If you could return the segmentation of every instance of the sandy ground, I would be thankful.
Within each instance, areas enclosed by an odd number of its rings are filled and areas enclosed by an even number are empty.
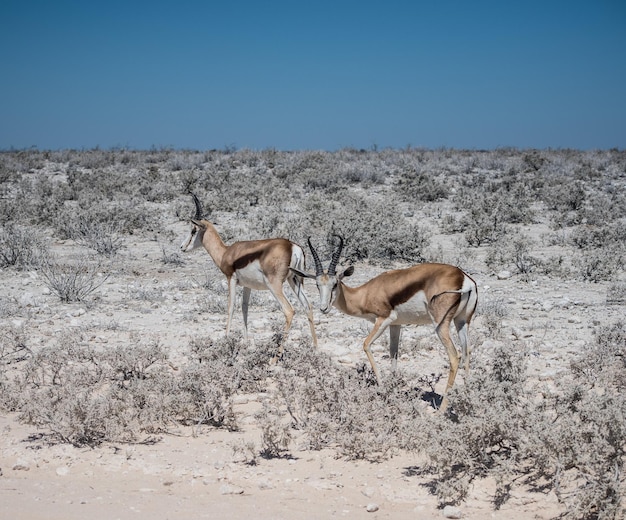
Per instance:
[[[253,467],[237,459],[232,445],[249,439],[259,444],[260,435],[253,418],[261,397],[253,395],[244,397],[237,406],[242,431],[234,433],[207,428],[184,428],[151,444],[109,444],[93,449],[57,444],[51,446],[36,428],[18,423],[14,415],[0,415],[0,519],[41,519],[212,518],[319,519],[325,518],[424,519],[461,516],[467,519],[549,519],[563,511],[553,494],[542,495],[517,488],[502,509],[495,511],[491,502],[493,482],[476,482],[467,501],[454,510],[441,510],[422,479],[409,470],[423,463],[414,454],[400,454],[382,463],[343,460],[332,451],[299,451],[296,440],[289,459],[261,459]],[[207,277],[221,279],[204,250],[185,255],[183,265],[163,264],[163,249],[174,253],[187,232],[187,224],[172,221],[167,239],[127,238],[125,249],[118,254],[124,267],[122,274],[111,277],[97,292],[97,300],[91,304],[62,304],[48,291],[37,273],[7,269],[0,271],[0,286],[4,300],[14,302],[18,311],[2,319],[2,325],[22,330],[32,346],[43,345],[67,328],[84,327],[94,344],[115,345],[127,340],[130,334],[154,335],[175,356],[191,338],[212,333],[223,334],[226,314],[195,312],[206,291],[203,287]],[[540,277],[523,284],[516,276],[500,279],[476,259],[466,267],[478,281],[482,301],[501,300],[510,312],[504,323],[504,336],[531,351],[530,376],[548,382],[564,370],[568,359],[581,353],[598,324],[613,323],[623,312],[623,306],[606,306],[607,285],[567,282]],[[370,324],[332,312],[324,316],[315,311],[320,348],[332,354],[338,363],[361,363],[365,361],[361,346]],[[400,364],[415,366],[426,372],[447,373],[447,359],[433,332],[428,327],[412,327],[403,332]],[[265,294],[251,307],[250,332],[256,340],[271,333],[271,326],[284,318]],[[470,330],[475,350],[487,354],[494,345],[478,315]],[[307,321],[300,312],[294,321],[290,341],[309,334]],[[381,270],[358,264],[356,274],[347,282],[354,286]],[[389,370],[385,340],[374,351],[382,371]],[[71,242],[51,244],[57,252],[76,250]],[[317,303],[314,285],[307,281],[306,289],[312,303]],[[235,316],[235,330],[243,328],[239,310]],[[159,297],[138,298],[138,292]],[[104,326],[112,322],[119,324],[114,328]]]

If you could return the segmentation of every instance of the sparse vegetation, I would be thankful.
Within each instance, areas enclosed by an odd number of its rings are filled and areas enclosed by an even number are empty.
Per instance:
[[[563,505],[564,517],[583,520],[616,519],[624,517],[626,424],[624,324],[586,320],[589,306],[605,305],[606,315],[617,315],[624,305],[626,244],[626,155],[624,151],[469,151],[408,149],[291,152],[226,149],[202,152],[170,150],[13,151],[0,153],[0,269],[16,286],[0,298],[0,408],[45,431],[53,441],[94,447],[107,442],[142,442],[186,426],[202,433],[214,428],[241,430],[236,399],[250,393],[262,394],[254,418],[261,435],[258,443],[233,443],[234,456],[246,464],[264,464],[263,457],[290,457],[296,445],[310,451],[329,449],[348,459],[379,463],[399,453],[420,453],[428,464],[406,470],[406,477],[426,479],[441,505],[462,503],[478,480],[495,480],[494,509],[506,504],[516,486],[556,495]],[[277,367],[271,365],[281,334],[249,346],[238,337],[182,335],[175,353],[147,331],[135,335],[132,324],[111,315],[81,326],[60,325],[50,339],[34,342],[28,325],[62,319],[37,301],[30,284],[43,283],[69,315],[74,302],[88,302],[105,281],[127,275],[115,301],[153,313],[179,306],[178,292],[186,292],[193,304],[178,311],[186,325],[210,318],[225,321],[226,292],[210,268],[182,280],[167,277],[186,264],[172,245],[174,225],[192,215],[188,190],[197,191],[226,241],[282,235],[304,245],[309,235],[324,255],[331,232],[344,236],[347,261],[381,269],[434,259],[463,264],[492,288],[480,289],[479,317],[474,336],[485,349],[474,348],[470,375],[451,392],[449,412],[436,415],[431,407],[441,375],[403,371],[376,386],[367,365],[341,365],[304,341],[292,340]],[[140,232],[158,246],[150,275],[129,265],[137,251],[129,247]],[[534,310],[528,341],[507,328],[513,305],[520,314]],[[592,287],[599,296],[592,303],[567,300],[566,285]],[[528,371],[528,359],[553,355],[547,381]],[[568,344],[543,344],[539,328],[565,328]],[[536,298],[516,304],[512,283],[535,289]],[[578,339],[578,307],[585,309],[579,330],[596,331],[592,342]],[[568,309],[567,319],[553,320],[553,308]],[[271,299],[253,299],[250,308],[272,306]],[[413,339],[412,357],[430,340]],[[510,270],[511,281],[495,279],[499,270]],[[327,334],[331,348],[342,340]]]

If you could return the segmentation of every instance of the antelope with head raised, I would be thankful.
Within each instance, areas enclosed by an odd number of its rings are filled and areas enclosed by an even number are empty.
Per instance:
[[[269,290],[280,305],[285,317],[285,338],[290,328],[295,311],[283,292],[283,285],[286,280],[307,314],[314,346],[317,346],[317,338],[314,325],[312,308],[303,290],[303,278],[298,273],[305,268],[305,254],[300,246],[284,238],[277,238],[236,242],[228,246],[223,241],[213,224],[204,215],[200,201],[195,194],[191,194],[196,208],[195,216],[191,219],[191,231],[189,237],[181,244],[181,250],[187,252],[202,247],[208,252],[216,265],[228,279],[228,311],[226,332],[229,336],[234,310],[237,284],[243,287],[242,306],[245,339],[249,338],[247,325],[249,298],[252,290]],[[283,341],[280,342],[279,355],[283,352]]]
[[[339,241],[332,254],[328,270],[324,270],[318,255],[309,238],[308,242],[315,264],[316,274],[291,268],[302,277],[315,278],[320,298],[320,311],[328,313],[332,305],[345,314],[366,319],[375,324],[363,343],[363,347],[378,382],[382,382],[380,374],[370,349],[371,345],[388,327],[390,334],[390,355],[392,363],[392,370],[396,370],[401,326],[409,324],[433,324],[438,337],[447,350],[450,366],[447,384],[440,408],[445,409],[447,405],[446,394],[453,385],[461,360],[467,373],[469,366],[468,330],[478,302],[477,285],[471,277],[457,267],[445,264],[429,263],[419,264],[408,268],[386,271],[358,287],[350,287],[343,284],[343,279],[353,274],[355,267],[351,266],[337,274],[337,266],[343,247],[343,239],[336,235]],[[460,357],[449,332],[453,322],[458,333],[461,349]]]

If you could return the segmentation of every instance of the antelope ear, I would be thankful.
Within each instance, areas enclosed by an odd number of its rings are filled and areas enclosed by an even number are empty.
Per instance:
[[[302,271],[296,268],[290,267],[290,270],[297,275],[306,278],[316,278],[315,274]]]
[[[351,276],[354,272],[354,265],[351,265],[345,269],[341,275],[341,278]]]

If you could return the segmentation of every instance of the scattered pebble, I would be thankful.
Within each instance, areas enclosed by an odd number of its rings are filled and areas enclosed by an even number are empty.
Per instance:
[[[369,498],[373,497],[376,491],[375,488],[371,487],[368,487],[360,491],[365,496]]]
[[[369,512],[375,512],[379,510],[379,508],[378,504],[374,503],[369,503],[366,507],[366,511]]]

